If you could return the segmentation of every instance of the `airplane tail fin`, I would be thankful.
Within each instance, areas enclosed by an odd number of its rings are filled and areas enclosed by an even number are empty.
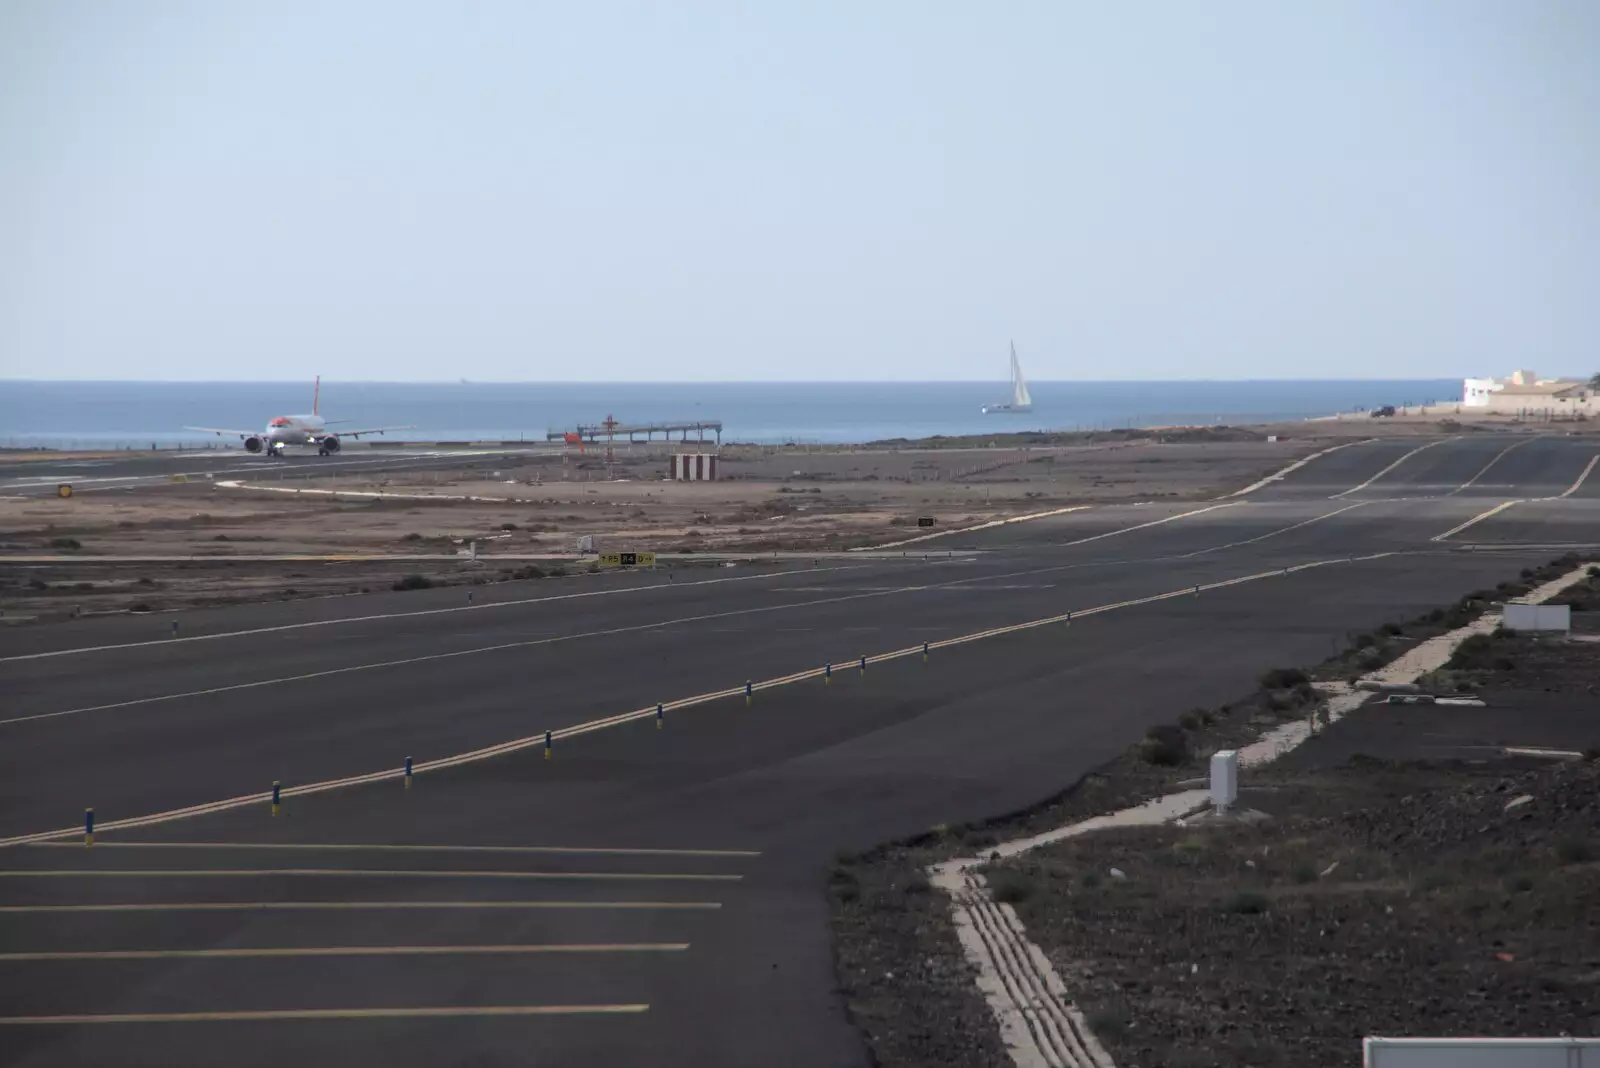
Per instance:
[[[319,410],[320,388],[320,374],[315,378],[312,413],[315,415],[320,414]]]

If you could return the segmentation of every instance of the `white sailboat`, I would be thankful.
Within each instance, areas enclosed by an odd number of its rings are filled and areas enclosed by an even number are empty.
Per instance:
[[[1012,400],[1008,403],[1001,403],[984,406],[981,411],[985,414],[1008,413],[1028,413],[1032,411],[1031,397],[1017,357],[1014,342],[1011,342],[1010,366],[1012,385]]]

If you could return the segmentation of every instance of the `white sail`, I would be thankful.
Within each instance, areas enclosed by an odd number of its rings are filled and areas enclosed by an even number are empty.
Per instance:
[[[1019,409],[1031,409],[1031,398],[1026,381],[1021,370],[1013,342],[1011,346],[1011,371],[1013,383],[1013,407]]]
[[[1012,395],[1010,402],[984,406],[981,410],[985,413],[1027,413],[1032,411],[1031,397],[1017,357],[1014,342],[1012,342],[1010,356],[1011,365]]]

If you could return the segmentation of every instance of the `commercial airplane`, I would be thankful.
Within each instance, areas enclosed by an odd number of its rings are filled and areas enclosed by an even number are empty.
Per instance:
[[[319,415],[320,379],[318,375],[314,389],[312,414],[273,417],[263,431],[253,431],[193,426],[182,427],[187,430],[242,438],[246,451],[253,453],[264,452],[268,458],[283,458],[285,446],[316,446],[320,457],[340,451],[342,437],[357,439],[362,435],[383,433],[393,430],[415,429],[413,426],[392,426],[329,431],[327,422]]]

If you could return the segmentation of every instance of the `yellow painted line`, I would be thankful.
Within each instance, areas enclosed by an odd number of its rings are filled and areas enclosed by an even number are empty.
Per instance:
[[[1579,489],[1587,479],[1600,459],[1600,454],[1596,454],[1589,462],[1577,479],[1567,490],[1557,495],[1555,499],[1561,499],[1569,497]]]
[[[1332,496],[1331,500],[1343,497],[1368,487],[1403,464],[1407,460],[1427,449],[1460,439],[1456,437],[1450,437],[1435,440],[1421,446],[1406,453],[1363,482]]]
[[[1182,519],[1225,508],[1235,507],[1246,502],[1233,502],[1222,504],[1215,504],[1151,521],[1071,541],[1056,543],[1059,547],[1070,547],[1089,543],[1124,534],[1176,521]]]
[[[0,657],[0,663],[58,657],[126,649],[220,640],[303,629],[422,617],[464,612],[486,611],[514,607],[664,590],[670,591],[718,584],[774,580],[799,575],[862,569],[871,565],[849,564],[788,570],[774,573],[726,577],[668,584],[664,583],[492,602],[302,622],[212,634],[93,646]]]
[[[287,843],[115,841],[95,843],[97,848],[295,850],[440,852],[551,855],[756,858],[762,856],[761,851],[696,849],[475,845]],[[29,843],[35,847],[82,848],[80,843],[50,841]]]
[[[986,638],[1010,634],[1119,609],[1190,595],[1197,589],[1192,585],[1172,591],[1060,614],[929,643],[928,649],[951,647]],[[264,803],[271,799],[271,792],[258,792],[182,808],[98,824],[98,833],[142,827]],[[546,735],[542,732],[414,765],[414,773],[444,769],[498,757],[542,745]],[[1325,566],[1383,559],[1398,554],[1392,551],[1330,558],[1199,585],[1199,591],[1213,590]],[[282,797],[300,796],[401,778],[403,768],[389,768],[343,778],[283,788]],[[552,738],[559,740],[603,730],[656,716],[656,705],[649,706],[550,731]],[[665,710],[680,710],[744,694],[744,686],[735,686],[664,703]],[[2,838],[0,847],[80,836],[80,826]],[[764,690],[823,677],[824,668],[817,667],[753,683],[752,690]],[[907,589],[935,589],[965,581],[985,581],[1074,568],[1071,564]],[[869,665],[922,654],[921,644],[866,658]],[[854,662],[847,658],[839,660],[842,666]]]
[[[862,552],[894,549],[938,538],[961,534],[968,534],[998,527],[1066,514],[1089,509],[1090,505],[1079,505],[999,519],[967,527],[939,531],[885,544],[848,550],[852,552]]]
[[[0,1025],[55,1025],[323,1020],[447,1018],[511,1016],[550,1016],[635,1014],[647,1011],[648,1004],[579,1005],[554,1005],[431,1007],[322,1009],[173,1013],[107,1014],[0,1017]]]
[[[1372,503],[1371,501],[1361,501],[1255,537],[1212,547],[1185,554],[1181,558],[1186,559],[1218,551],[1257,543],[1282,534],[1288,533]]]
[[[179,950],[136,950],[0,953],[0,962],[134,960],[245,958],[402,956],[643,953],[687,951],[690,943],[547,943],[532,944],[294,947],[249,947]]]
[[[1482,512],[1442,533],[1431,538],[1432,542],[1441,542],[1521,502],[1524,499],[1513,499],[1501,503]]]
[[[1536,439],[1535,437],[1529,437],[1516,442],[1497,453],[1485,466],[1467,481],[1449,492],[1446,496],[1454,495],[1474,484],[1508,453]]]
[[[311,877],[439,878],[512,879],[560,881],[668,881],[691,882],[736,882],[744,879],[740,874],[707,873],[573,872],[484,870],[411,870],[286,868],[282,869],[208,869],[172,870],[110,869],[0,870],[0,878],[70,878],[81,877],[104,878]]]
[[[205,912],[409,910],[472,910],[481,909],[695,911],[721,909],[720,902],[664,901],[621,901],[464,900],[460,901],[282,901],[258,902],[135,903],[0,906],[0,914],[81,913],[124,913],[194,911]]]
[[[1220,496],[1218,500],[1247,495],[1283,479],[1287,475],[1326,455],[1354,445],[1370,443],[1378,439],[1364,439],[1357,441],[1351,441],[1339,444],[1312,454],[1290,464],[1260,480],[1242,489]]]

